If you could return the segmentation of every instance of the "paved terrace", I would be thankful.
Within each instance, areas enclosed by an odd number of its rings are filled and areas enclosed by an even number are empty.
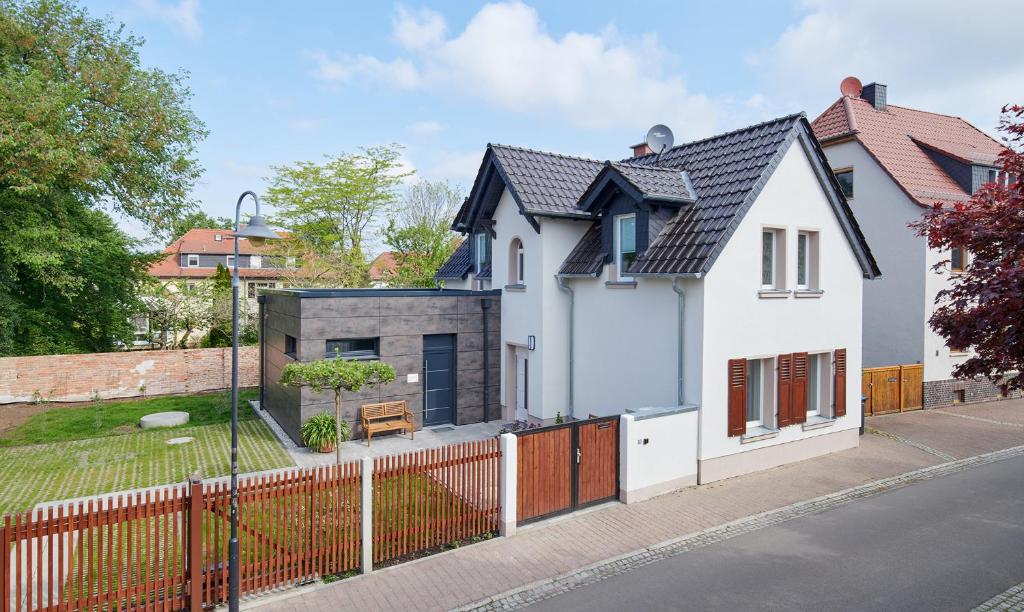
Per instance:
[[[610,565],[600,563],[617,557],[623,560],[648,557],[674,547],[760,527],[781,520],[828,508],[840,503],[924,478],[936,477],[1001,457],[955,462],[951,461],[1024,445],[1024,400],[1007,401],[868,418],[869,432],[855,449],[699,487],[685,489],[630,506],[613,504],[523,528],[512,538],[500,538],[326,585],[321,585],[245,602],[262,610],[320,610],[357,609],[392,610],[438,610],[480,605],[489,608],[521,605],[565,584],[590,580]],[[718,529],[714,527],[778,509],[784,510]],[[875,482],[928,467],[917,476]],[[801,503],[841,491],[845,493],[830,500]]]

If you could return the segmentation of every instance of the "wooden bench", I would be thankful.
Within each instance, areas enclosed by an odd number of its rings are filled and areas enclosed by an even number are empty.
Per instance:
[[[405,400],[400,401],[366,404],[361,406],[361,421],[362,427],[367,437],[367,444],[370,445],[371,437],[374,432],[397,430],[407,430],[414,440],[414,415],[409,411]]]

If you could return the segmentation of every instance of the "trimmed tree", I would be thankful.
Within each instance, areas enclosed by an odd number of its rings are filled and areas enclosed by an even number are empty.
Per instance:
[[[949,287],[939,292],[929,324],[952,347],[973,349],[971,357],[954,368],[953,375],[958,378],[986,377],[996,384],[1006,384],[1009,389],[1024,389],[1024,379],[1018,374],[1024,370],[1024,208],[1024,153],[1020,150],[1024,135],[1024,106],[1004,106],[1000,129],[1009,148],[1000,155],[1001,170],[996,181],[985,185],[968,201],[946,206],[935,204],[920,221],[910,225],[921,235],[926,237],[930,248],[950,251],[955,248],[970,256],[963,271],[951,276]],[[947,273],[948,259],[936,264],[935,270]]]
[[[377,361],[368,361],[346,360],[339,358],[333,358],[307,362],[292,362],[285,366],[279,381],[282,385],[299,388],[307,386],[317,393],[329,389],[335,392],[336,445],[336,462],[340,465],[340,444],[341,434],[340,430],[342,398],[342,391],[357,392],[366,386],[375,387],[395,380],[395,371],[390,365]]]

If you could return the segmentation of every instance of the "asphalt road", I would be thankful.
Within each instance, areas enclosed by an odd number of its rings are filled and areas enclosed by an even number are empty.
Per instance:
[[[834,612],[840,610],[968,610],[1024,580],[1024,458],[1015,458],[917,484],[743,535],[705,548],[685,553],[544,601],[532,608],[539,610],[610,610],[810,610]]]

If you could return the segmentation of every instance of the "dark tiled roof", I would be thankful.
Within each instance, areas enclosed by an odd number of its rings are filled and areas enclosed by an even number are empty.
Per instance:
[[[558,275],[575,276],[581,275],[586,276],[596,275],[600,271],[606,256],[602,249],[602,236],[600,224],[594,223],[584,234],[562,264],[559,270]]]
[[[483,279],[490,279],[492,274],[492,268],[490,263],[482,264],[480,271],[476,274],[476,278]]]
[[[502,145],[491,145],[490,147],[511,184],[510,187],[527,213],[584,216],[576,207],[580,197],[602,169],[604,163],[594,160]]]
[[[694,201],[696,197],[681,170],[677,168],[667,168],[641,164],[618,162],[611,165],[647,198],[661,200]]]
[[[470,242],[468,239],[462,241],[450,257],[440,268],[435,275],[435,279],[444,279],[451,280],[464,278],[469,271],[471,265]]]
[[[625,160],[634,165],[644,164],[687,169],[699,198],[697,203],[684,205],[627,271],[637,274],[682,274],[705,273],[741,218],[750,193],[760,185],[770,165],[778,162],[786,149],[783,145],[796,136],[794,128],[803,115],[792,115],[743,129],[676,147],[660,155],[651,155]]]

